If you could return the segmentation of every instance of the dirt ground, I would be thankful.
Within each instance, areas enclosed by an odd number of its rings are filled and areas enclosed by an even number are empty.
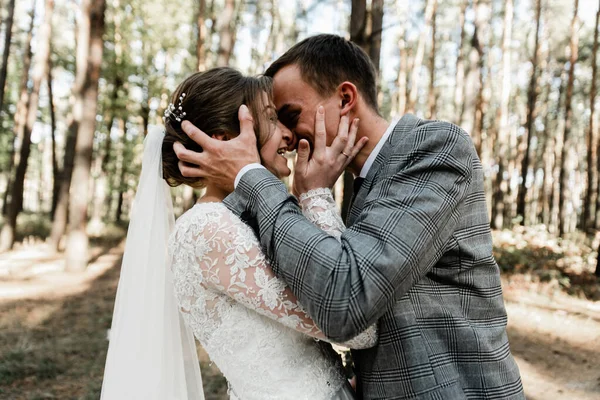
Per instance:
[[[62,272],[63,262],[61,256],[50,256],[46,249],[37,245],[0,255],[0,399],[99,399],[107,343],[106,336],[111,321],[113,304],[118,278],[122,246],[96,247],[93,252],[93,262],[84,274],[66,274]],[[527,396],[531,400],[554,399],[600,400],[600,301],[592,302],[541,286],[529,287],[516,275],[504,280],[504,287],[509,323],[508,332],[513,353],[520,367]],[[199,348],[207,400],[226,399],[224,380],[215,366],[210,363],[205,353]]]

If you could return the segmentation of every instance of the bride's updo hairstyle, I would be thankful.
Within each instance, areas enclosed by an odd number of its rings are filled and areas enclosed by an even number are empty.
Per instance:
[[[257,135],[257,141],[259,146],[268,138],[258,136],[266,122],[263,116],[266,105],[265,100],[272,97],[272,85],[269,77],[246,77],[236,70],[228,67],[220,67],[191,75],[181,83],[172,95],[171,103],[165,112],[164,124],[166,132],[162,147],[163,177],[171,187],[183,184],[198,188],[202,187],[206,184],[202,178],[191,178],[182,176],[178,166],[179,161],[173,149],[174,142],[181,142],[188,150],[202,152],[201,146],[191,140],[181,127],[181,123],[186,119],[209,136],[228,134],[229,139],[240,134],[240,126],[238,116],[238,109],[243,103],[249,108],[254,121],[254,130]]]

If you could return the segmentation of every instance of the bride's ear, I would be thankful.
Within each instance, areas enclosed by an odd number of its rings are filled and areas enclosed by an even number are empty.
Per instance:
[[[341,115],[345,115],[355,108],[358,98],[358,91],[355,85],[349,81],[345,81],[339,85],[337,89],[341,104]]]

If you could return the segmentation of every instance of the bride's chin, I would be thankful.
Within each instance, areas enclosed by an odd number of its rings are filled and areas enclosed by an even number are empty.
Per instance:
[[[291,170],[290,169],[286,167],[285,169],[278,169],[276,174],[275,172],[275,175],[280,179],[282,179],[287,177],[290,176],[291,172]]]

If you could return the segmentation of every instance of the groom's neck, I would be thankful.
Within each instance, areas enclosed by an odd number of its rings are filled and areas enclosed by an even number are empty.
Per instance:
[[[369,112],[362,115],[356,115],[360,119],[356,142],[362,137],[366,137],[369,139],[367,143],[354,159],[352,163],[346,168],[356,176],[359,175],[366,161],[384,134],[390,123],[382,117],[373,112]]]

